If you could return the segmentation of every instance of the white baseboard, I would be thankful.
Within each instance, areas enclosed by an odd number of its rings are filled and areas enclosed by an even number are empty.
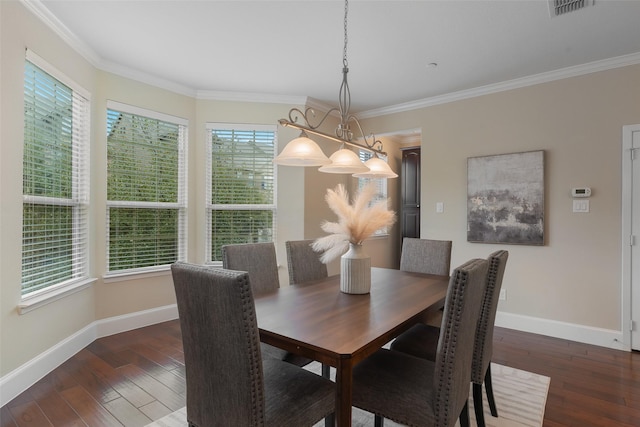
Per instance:
[[[75,354],[99,338],[178,318],[177,305],[171,305],[96,321],[52,347],[0,379],[0,406],[3,406],[27,389]]]
[[[81,330],[52,347],[0,379],[0,406],[3,406],[57,367],[72,356],[95,340],[96,338],[94,325],[89,325]]]
[[[625,343],[623,333],[619,331],[593,327],[557,321],[503,312],[499,311],[496,316],[495,326],[506,328],[574,341],[613,349],[630,351],[630,347]]]
[[[3,406],[75,354],[99,338],[179,318],[176,304],[96,321],[31,360],[0,379],[0,406]],[[623,343],[623,336],[622,332],[526,316],[503,312],[498,312],[496,318],[496,326],[528,332],[615,349],[630,351],[629,347]]]
[[[104,319],[94,322],[96,330],[96,338],[99,338],[163,322],[179,318],[176,304],[165,306],[120,316]]]

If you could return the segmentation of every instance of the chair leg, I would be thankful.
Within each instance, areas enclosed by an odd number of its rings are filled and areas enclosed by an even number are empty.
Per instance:
[[[324,419],[324,427],[334,427],[336,422],[336,414],[334,413],[335,414],[327,415]],[[322,365],[322,375],[324,378],[331,379],[331,366],[323,364]]]
[[[330,366],[325,364],[322,364],[322,377],[329,379],[330,379]]]
[[[490,409],[492,416],[498,417],[498,414],[493,393],[492,385],[491,368],[490,363],[487,369],[484,380],[485,388]]]
[[[325,417],[325,427],[335,427],[335,413],[333,413]]]
[[[325,417],[325,427],[334,427],[335,425],[335,413],[333,413]],[[330,366],[325,364],[322,364],[322,368],[321,372],[323,377],[329,379],[330,379]]]
[[[473,393],[474,413],[475,411],[476,422],[478,427],[485,427],[484,417],[483,413],[482,392],[482,385],[474,383],[472,385]]]
[[[383,427],[384,425],[384,418],[381,416],[376,414],[374,418],[374,427]]]
[[[470,427],[470,420],[468,406],[468,400],[467,400],[460,414],[459,419],[460,423],[460,427]]]

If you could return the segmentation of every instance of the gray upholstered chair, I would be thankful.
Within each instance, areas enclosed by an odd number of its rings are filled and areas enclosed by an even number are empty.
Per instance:
[[[192,427],[232,426],[237,427],[271,426],[276,427],[290,426],[294,427],[311,426],[335,411],[335,387],[332,382],[301,368],[276,359],[262,359],[254,304],[249,275],[245,272],[217,269],[183,263],[177,263],[171,266],[181,328],[186,372],[186,404],[188,424]]]
[[[255,243],[224,245],[221,249],[222,254],[223,268],[240,271],[247,271],[250,277],[253,293],[256,294],[274,290],[279,288],[279,280],[275,246],[273,242],[268,242],[264,243]]]
[[[450,275],[450,268],[452,245],[452,241],[411,238],[404,237],[403,241],[400,264],[400,270],[404,271],[430,274],[445,275]]]
[[[285,241],[287,256],[289,279],[289,284],[300,284],[324,278],[328,276],[327,266],[320,261],[320,256],[311,246],[314,240],[310,239],[309,240]]]
[[[393,350],[381,349],[355,366],[353,372],[353,405],[376,415],[376,425],[381,427],[384,417],[405,425],[426,427],[430,426],[453,427],[459,417],[462,427],[469,426],[468,401],[475,332],[479,318],[488,269],[488,261],[475,258],[455,269],[451,276],[445,302],[442,326],[434,362]]]
[[[314,241],[312,238],[307,240],[287,241],[285,243],[287,255],[289,279],[290,285],[301,284],[328,277],[327,265],[320,261],[320,256],[311,246]],[[322,363],[322,375],[326,378],[330,378],[330,367]]]
[[[493,346],[493,334],[498,302],[508,255],[508,251],[500,250],[493,253],[488,257],[489,267],[485,294],[483,300],[480,318],[477,326],[473,353],[472,374],[474,410],[478,427],[485,427],[482,398],[482,384],[484,383],[491,414],[496,418],[498,414],[492,389],[491,372],[490,368]],[[391,345],[391,349],[430,360],[435,360],[440,330],[436,327],[422,324],[418,324],[399,336]]]
[[[223,264],[223,268],[232,270],[248,272],[251,282],[253,294],[258,294],[275,290],[279,288],[279,282],[277,260],[274,242],[267,242],[265,243],[254,243],[225,245],[221,247]],[[305,366],[313,360],[261,342],[262,355],[266,357],[280,359],[299,366]]]

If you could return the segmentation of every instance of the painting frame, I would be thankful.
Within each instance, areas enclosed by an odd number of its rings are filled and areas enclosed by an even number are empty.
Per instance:
[[[475,243],[488,243],[541,246],[545,244],[544,228],[545,220],[545,186],[544,177],[545,155],[544,150],[475,157],[468,157],[467,162],[467,241]]]

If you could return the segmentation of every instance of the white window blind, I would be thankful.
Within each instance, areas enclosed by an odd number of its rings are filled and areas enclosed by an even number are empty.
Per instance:
[[[187,124],[186,120],[110,101],[107,112],[107,208],[108,274],[151,270],[166,266],[176,261],[186,259],[186,156]]]
[[[371,182],[375,185],[377,190],[376,194],[371,202],[371,204],[375,203],[381,200],[387,200],[388,196],[387,187],[387,179],[381,178],[358,178],[358,191],[362,188],[370,182]],[[373,157],[375,155],[371,152],[366,150],[359,150],[359,157],[362,162],[365,162]],[[388,230],[385,228],[376,231],[373,235],[384,235],[388,234]],[[387,158],[384,156],[380,156],[380,159],[387,162]]]
[[[27,51],[24,72],[24,142],[23,167],[22,277],[21,290],[22,296],[33,295],[88,279],[88,226],[87,211],[89,199],[88,180],[89,115],[90,105],[87,93],[31,51]]]
[[[221,262],[221,246],[228,244],[262,242],[274,241],[274,235],[276,216],[276,205],[275,166],[273,162],[276,144],[276,127],[268,125],[235,125],[208,123],[207,128],[208,154],[207,159],[207,186],[206,203],[208,226],[207,253],[206,262]]]

